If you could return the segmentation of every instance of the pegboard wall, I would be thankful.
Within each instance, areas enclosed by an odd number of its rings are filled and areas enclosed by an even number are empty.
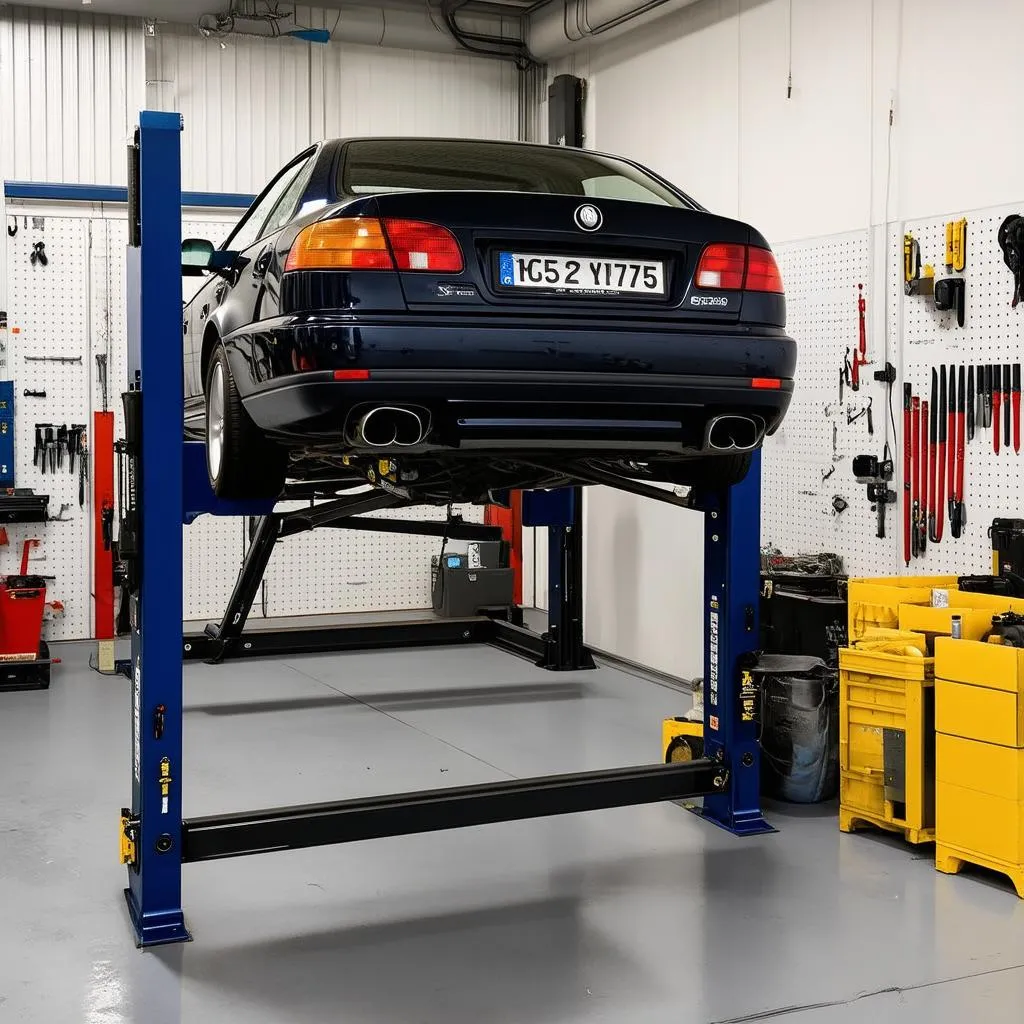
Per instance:
[[[16,235],[7,237],[9,326],[6,375],[15,380],[16,484],[49,495],[51,516],[67,504],[59,521],[7,527],[9,546],[0,548],[0,572],[17,572],[23,540],[37,536],[42,542],[32,553],[30,572],[54,576],[47,596],[64,602],[65,611],[46,624],[47,639],[80,639],[92,636],[92,498],[90,481],[82,507],[78,503],[78,477],[65,462],[55,475],[33,466],[34,423],[91,423],[93,411],[103,408],[95,355],[107,355],[109,387],[108,406],[115,414],[115,437],[124,436],[120,394],[127,379],[127,339],[125,295],[126,221],[120,209],[109,215],[43,216],[29,204],[7,204],[8,225],[18,224]],[[323,529],[286,539],[275,551],[251,615],[256,617],[426,608],[430,606],[429,565],[441,542],[435,538]],[[247,548],[246,520],[204,516],[184,529],[185,620],[216,619],[223,612]],[[208,216],[183,221],[183,235],[221,239],[235,220]],[[396,517],[426,520],[442,518],[442,510],[426,508],[393,513]],[[73,363],[33,363],[25,355],[59,355],[82,359]],[[34,244],[43,240],[49,263],[45,266],[29,261]],[[483,509],[466,505],[455,509],[470,521],[482,521]],[[46,399],[22,397],[25,390],[46,390]],[[187,297],[196,286],[194,279],[183,279]],[[450,550],[465,548],[452,542]]]
[[[24,542],[36,537],[40,543],[30,551],[29,573],[50,577],[46,599],[62,603],[65,611],[48,617],[46,634],[53,639],[89,636],[92,630],[91,571],[92,502],[89,486],[82,506],[78,500],[78,463],[72,473],[67,454],[54,473],[39,460],[34,465],[35,424],[82,424],[91,421],[90,381],[93,364],[91,296],[91,223],[83,219],[62,219],[20,214],[7,218],[7,268],[9,316],[6,376],[15,382],[15,486],[48,495],[50,522],[7,525],[8,544],[0,548],[0,573],[18,573]],[[32,253],[41,242],[47,262],[32,262]],[[46,398],[25,396],[25,391],[46,392]],[[57,357],[74,362],[35,361]]]
[[[1021,328],[1024,307],[1011,308],[1013,282],[997,240],[998,229],[1007,215],[1024,212],[1024,203],[909,222],[904,226],[919,242],[922,264],[933,264],[937,278],[944,277],[945,222],[963,216],[967,218],[966,266],[962,274],[966,291],[965,327],[958,327],[955,312],[937,312],[930,297],[902,294],[901,263],[893,260],[894,286],[901,298],[905,380],[913,385],[914,393],[931,402],[931,367],[965,366],[987,364],[1019,364],[1022,359]],[[964,444],[964,490],[967,519],[961,538],[952,538],[947,520],[941,544],[928,546],[925,557],[911,560],[910,572],[986,573],[991,569],[991,542],[987,532],[994,517],[1021,517],[1024,513],[1020,484],[1022,459],[1000,436],[1000,453],[994,453],[991,429],[977,429],[973,440]]]
[[[839,552],[850,575],[988,572],[992,563],[988,526],[994,516],[1021,516],[1020,457],[1011,449],[993,453],[991,430],[979,429],[965,450],[965,497],[967,524],[960,539],[951,537],[947,520],[941,544],[928,544],[925,556],[905,565],[903,557],[903,463],[902,412],[904,380],[913,385],[914,393],[929,400],[932,366],[1019,362],[1022,308],[1011,309],[1012,278],[1003,261],[996,234],[1005,216],[1023,209],[1024,205],[974,211],[959,211],[891,227],[884,237],[881,229],[787,244],[776,251],[786,286],[789,331],[799,345],[797,380],[790,412],[780,432],[764,446],[762,540],[790,554],[820,551]],[[944,277],[945,224],[964,216],[968,222],[965,272],[966,326],[957,326],[955,313],[936,311],[931,296],[903,294],[903,231],[913,234],[920,246],[922,264],[933,264],[937,278]],[[899,499],[886,510],[886,538],[876,538],[876,518],[864,488],[852,478],[852,457],[861,453],[882,457],[886,440],[896,468],[891,486]],[[857,300],[860,283],[866,287],[868,366],[862,368],[859,392],[844,387],[840,401],[839,378],[847,348],[854,349],[859,339]],[[897,368],[890,419],[886,387],[871,377],[887,360]],[[871,402],[873,434],[869,434],[866,414],[847,422]],[[845,511],[836,515],[831,505],[836,496],[849,503]]]

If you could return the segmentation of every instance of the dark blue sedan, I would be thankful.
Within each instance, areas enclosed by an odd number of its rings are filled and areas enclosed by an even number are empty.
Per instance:
[[[582,150],[501,142],[424,139],[355,139],[321,142],[296,157],[268,185],[220,248],[196,238],[183,243],[183,273],[211,275],[184,309],[186,430],[206,439],[210,482],[222,498],[280,497],[288,480],[324,486],[356,475],[416,502],[483,501],[494,491],[604,478],[722,486],[743,478],[753,450],[779,426],[790,402],[797,346],[786,334],[782,279],[766,240],[749,225],[713,215],[661,178],[630,161]]]

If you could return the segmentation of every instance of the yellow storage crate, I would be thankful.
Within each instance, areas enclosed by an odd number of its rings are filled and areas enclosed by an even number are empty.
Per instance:
[[[851,645],[864,634],[865,630],[873,627],[894,628],[898,626],[898,608],[902,604],[931,605],[933,588],[953,590],[957,585],[958,576],[905,576],[901,577],[853,578],[848,581],[848,640]]]
[[[949,594],[949,603],[952,608],[959,608],[966,607],[988,611],[990,615],[995,615],[1010,611],[1018,613],[1024,613],[1024,599],[1013,598],[997,595],[990,595],[967,591],[951,590]]]
[[[934,837],[934,744],[933,659],[920,656],[890,654],[844,648],[840,652],[840,829],[849,833],[864,824],[903,834],[912,843],[930,842]]]
[[[939,638],[935,641],[936,675],[945,680],[1020,694],[1024,693],[1024,649],[1017,648],[997,643],[985,643]]]
[[[949,735],[1012,748],[1024,748],[1024,700],[1020,694],[1003,690],[940,679],[935,680],[935,724],[937,732]]]
[[[1024,750],[940,733],[937,737],[936,762],[936,869],[946,873],[956,874],[966,861],[1002,873],[1011,879],[1019,897],[1024,898]]]
[[[900,630],[915,631],[922,633],[950,636],[952,629],[952,617],[958,614],[961,618],[961,635],[963,640],[978,641],[991,630],[993,611],[964,606],[953,606],[945,608],[938,608],[909,604],[901,604],[898,610],[898,624]],[[936,675],[941,675],[937,668]]]

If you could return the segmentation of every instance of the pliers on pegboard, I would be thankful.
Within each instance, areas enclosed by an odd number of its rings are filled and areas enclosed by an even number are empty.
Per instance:
[[[839,377],[839,400],[841,404],[843,399],[844,387],[854,390],[858,389],[852,382],[852,368],[850,358],[850,348],[846,347],[843,366],[841,369]]]
[[[39,241],[34,244],[29,258],[32,265],[38,264],[44,267],[48,265],[49,260],[45,250],[45,242]]]

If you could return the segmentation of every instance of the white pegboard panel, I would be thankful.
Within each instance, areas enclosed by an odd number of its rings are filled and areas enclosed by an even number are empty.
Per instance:
[[[945,222],[966,216],[968,222],[965,270],[962,275],[966,286],[966,315],[963,329],[956,325],[955,314],[936,311],[930,297],[902,296],[902,331],[907,380],[918,394],[930,401],[931,367],[992,364],[1013,364],[1021,362],[1021,321],[1024,309],[1011,307],[1012,276],[1003,261],[997,238],[999,226],[1008,214],[1024,212],[1024,203],[973,211],[957,211],[944,216],[909,222],[904,226],[919,242],[922,262],[934,265],[937,278],[944,277]],[[984,573],[991,570],[991,545],[987,530],[994,517],[1020,517],[1024,511],[1020,488],[1021,456],[1002,445],[998,456],[993,450],[991,430],[977,430],[974,440],[965,445],[965,500],[968,524],[959,540],[950,535],[947,511],[942,543],[928,546],[925,558],[913,559],[907,572]],[[892,260],[894,279],[901,281],[901,256]]]
[[[10,310],[8,373],[15,383],[15,418],[16,485],[50,495],[50,523],[7,526],[9,545],[0,557],[3,572],[18,572],[23,542],[35,536],[42,541],[31,557],[29,572],[56,577],[48,583],[48,599],[63,602],[65,610],[45,626],[48,640],[88,637],[92,631],[92,606],[90,593],[91,501],[87,492],[85,506],[78,506],[78,472],[71,473],[67,456],[55,474],[33,465],[34,423],[88,424],[90,419],[89,366],[91,360],[90,269],[90,221],[39,216],[29,212],[11,211],[18,229],[13,238],[8,235],[6,253]],[[30,361],[27,356],[63,356],[81,360],[76,363]],[[30,262],[35,244],[43,243],[48,264]],[[46,398],[24,397],[24,390],[46,391]]]
[[[762,543],[773,545],[790,554],[819,551],[839,552],[851,573],[871,572],[891,558],[893,532],[897,525],[895,505],[886,513],[887,538],[876,538],[876,520],[863,487],[852,478],[852,456],[859,454],[882,454],[888,414],[885,385],[875,382],[870,375],[884,364],[883,339],[874,324],[882,319],[874,304],[870,233],[862,231],[783,245],[776,251],[786,288],[789,333],[798,343],[798,362],[793,400],[782,429],[766,443],[762,466]],[[858,293],[862,283],[867,303],[868,354],[871,364],[862,368],[859,392],[844,387],[840,403],[839,377],[848,347],[852,353],[859,340]],[[871,400],[874,435],[869,434],[866,415],[849,425],[848,412],[863,409]],[[838,495],[849,503],[842,515],[833,514],[832,501]]]
[[[431,606],[430,583],[430,558],[440,552],[441,538],[328,529],[293,536],[277,545],[266,574],[268,616],[386,610],[424,609]],[[430,506],[375,513],[374,517],[427,521],[443,519],[444,511]],[[452,508],[468,522],[482,522],[483,509],[475,506],[463,505]],[[465,544],[448,543],[448,551],[465,549]]]

